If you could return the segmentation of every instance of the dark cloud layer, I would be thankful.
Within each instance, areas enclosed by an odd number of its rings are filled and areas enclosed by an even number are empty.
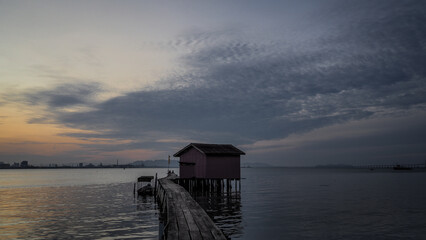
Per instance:
[[[265,147],[257,148],[247,147],[252,151],[252,159],[264,159],[276,165],[282,165],[285,159],[285,165],[295,165],[340,164],[355,164],[359,165],[378,164],[394,164],[423,163],[426,156],[425,150],[426,142],[426,122],[424,121],[426,114],[424,111],[420,114],[412,114],[408,116],[394,116],[391,118],[371,118],[339,125],[331,126],[313,134],[308,133],[306,136],[296,136],[296,142],[290,138],[278,143],[271,144]],[[335,135],[331,137],[326,134]],[[345,133],[338,133],[342,131]]]
[[[422,1],[360,1],[356,3],[338,1],[324,7],[303,24],[311,23],[306,29],[300,29],[291,36],[277,28],[272,41],[241,39],[235,31],[228,35],[227,31],[215,34],[192,34],[174,46],[194,47],[194,51],[181,57],[181,61],[190,73],[171,76],[161,82],[158,90],[136,91],[98,103],[91,102],[90,96],[96,92],[97,86],[66,85],[49,91],[36,92],[27,95],[29,101],[35,104],[42,103],[53,109],[80,104],[90,104],[95,110],[83,112],[70,112],[54,111],[54,118],[58,122],[74,128],[98,131],[98,134],[72,134],[73,137],[92,138],[96,137],[135,140],[132,144],[124,145],[117,148],[163,148],[168,144],[155,142],[162,138],[181,138],[209,142],[229,142],[237,144],[248,144],[261,140],[285,138],[291,134],[301,133],[322,127],[371,117],[387,115],[391,118],[393,113],[414,108],[424,112],[426,104],[426,37],[426,3]]]
[[[51,108],[60,108],[73,106],[78,105],[86,105],[90,103],[92,98],[95,93],[99,91],[99,86],[96,84],[91,84],[85,83],[81,84],[73,84],[68,84],[60,85],[50,90],[42,90],[29,93],[26,94],[26,98],[27,102],[31,105],[35,105],[44,104]]]

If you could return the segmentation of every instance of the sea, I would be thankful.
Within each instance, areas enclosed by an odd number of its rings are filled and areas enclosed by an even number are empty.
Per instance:
[[[426,171],[406,171],[354,169],[300,168],[242,168],[241,192],[208,195],[202,194],[193,194],[195,198],[229,239],[426,239]],[[0,170],[0,239],[158,239],[163,229],[158,207],[153,197],[139,197],[134,195],[133,186],[138,176],[147,175],[162,177],[166,175],[167,169],[161,168],[113,169],[10,169]],[[172,169],[177,173],[179,169]]]

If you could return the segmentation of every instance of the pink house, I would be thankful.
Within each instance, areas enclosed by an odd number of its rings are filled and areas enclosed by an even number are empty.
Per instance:
[[[240,179],[240,156],[245,154],[245,153],[232,145],[228,144],[213,144],[191,143],[173,155],[175,157],[180,157],[180,178],[189,178],[230,179]]]

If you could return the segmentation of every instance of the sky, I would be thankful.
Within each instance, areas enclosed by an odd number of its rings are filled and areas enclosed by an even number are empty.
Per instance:
[[[395,164],[426,163],[426,1],[394,0],[248,1],[8,1],[0,0],[0,161],[11,163],[26,160],[31,164],[100,163],[128,163],[138,160],[165,159],[191,142],[233,144],[246,152],[242,162],[259,162],[282,166],[307,166],[325,164]]]

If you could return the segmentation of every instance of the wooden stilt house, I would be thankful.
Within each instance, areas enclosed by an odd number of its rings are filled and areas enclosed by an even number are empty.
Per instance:
[[[244,152],[230,144],[215,144],[191,143],[172,156],[180,158],[180,178],[206,178],[213,179],[217,178],[226,179],[238,179],[241,177],[240,172],[240,156],[245,154]]]

